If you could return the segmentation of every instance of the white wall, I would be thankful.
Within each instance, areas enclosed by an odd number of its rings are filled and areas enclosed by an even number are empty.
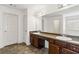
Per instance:
[[[19,19],[18,17],[18,43],[24,42],[23,41],[23,15],[24,15],[23,11],[16,9],[11,8],[3,6],[0,5],[0,47],[2,47],[6,45],[7,44],[3,44],[3,40],[4,34],[3,36],[3,31],[2,26],[3,28],[2,24],[4,15],[3,17],[3,13],[9,13],[18,15]]]

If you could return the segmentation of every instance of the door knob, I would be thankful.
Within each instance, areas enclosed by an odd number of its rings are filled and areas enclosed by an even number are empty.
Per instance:
[[[6,30],[3,32],[8,32]]]
[[[27,32],[27,30],[24,31]]]

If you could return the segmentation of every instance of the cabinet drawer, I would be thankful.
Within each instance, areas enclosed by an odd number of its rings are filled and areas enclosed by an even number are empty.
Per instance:
[[[39,39],[47,40],[47,38],[42,36],[38,36]]]
[[[62,54],[77,54],[77,53],[71,50],[64,48],[62,48]]]
[[[29,36],[33,38],[38,36],[31,34],[31,35]]]
[[[78,45],[70,44],[66,47],[68,47],[68,49],[70,49],[74,51],[79,52],[79,46]]]
[[[54,44],[54,40],[50,39],[49,42],[52,44]]]
[[[49,44],[49,54],[59,54],[60,53],[59,46],[53,44]]]
[[[66,42],[59,41],[55,41],[55,45],[57,45],[62,47],[66,47]]]

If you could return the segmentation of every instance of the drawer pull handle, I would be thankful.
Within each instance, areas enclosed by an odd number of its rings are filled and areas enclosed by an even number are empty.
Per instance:
[[[75,50],[77,48],[72,48]]]

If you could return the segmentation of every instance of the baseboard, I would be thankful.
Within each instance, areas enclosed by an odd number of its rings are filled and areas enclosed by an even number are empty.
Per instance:
[[[4,46],[0,46],[0,49],[6,47]]]

